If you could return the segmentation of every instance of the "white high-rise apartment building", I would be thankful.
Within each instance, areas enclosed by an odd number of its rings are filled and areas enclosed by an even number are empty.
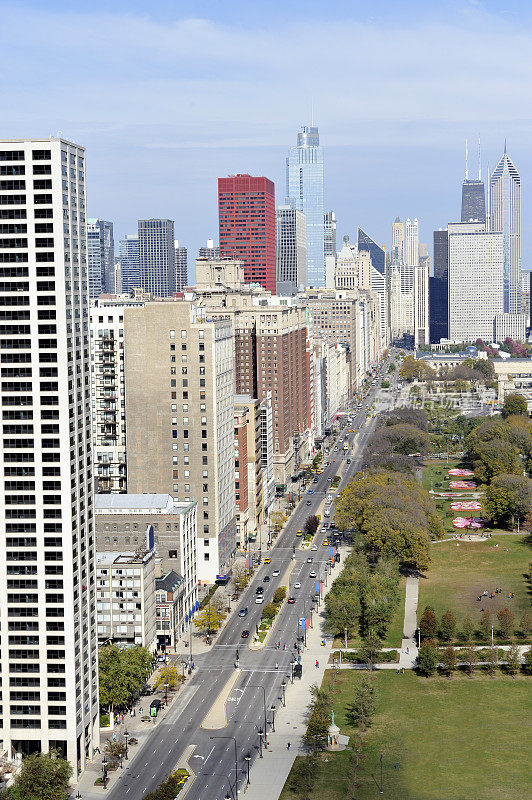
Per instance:
[[[422,263],[415,266],[414,277],[414,347],[428,344],[430,339],[429,328],[429,264]]]
[[[504,313],[519,314],[521,310],[521,295],[520,290],[521,268],[521,231],[520,227],[521,217],[521,194],[520,175],[515,166],[507,154],[506,150],[492,173],[490,181],[490,231],[503,233],[504,268]]]
[[[504,260],[503,233],[486,232],[484,223],[453,223],[448,226],[449,238],[449,338],[454,341],[475,342],[480,336],[485,342],[493,339],[495,317],[503,312],[503,266]]]
[[[2,682],[1,749],[10,755],[55,749],[70,761],[75,776],[84,769],[99,741],[98,685],[95,604],[95,549],[93,519],[86,211],[85,206],[85,153],[82,147],[57,137],[44,140],[0,140],[0,322],[1,398],[3,435],[0,447],[0,534],[3,557],[0,569],[0,614],[2,626],[0,673]]]

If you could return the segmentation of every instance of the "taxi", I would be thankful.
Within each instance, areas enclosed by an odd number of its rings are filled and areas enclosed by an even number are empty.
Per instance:
[[[323,540],[322,544],[323,546],[327,546],[329,545],[329,541],[326,539],[324,540]]]
[[[298,530],[296,534],[297,537],[301,537],[303,536],[303,532],[300,530]]]
[[[265,564],[267,564],[271,563],[271,558],[269,557],[267,557],[263,559]]]

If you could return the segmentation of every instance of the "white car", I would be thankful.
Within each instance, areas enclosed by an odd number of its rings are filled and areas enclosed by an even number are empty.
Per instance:
[[[297,589],[301,588],[301,584],[300,582],[296,582],[294,585],[294,588]]]
[[[312,544],[311,551],[318,551],[318,546],[314,544],[313,546]]]
[[[255,598],[255,603],[258,604],[263,604],[264,600],[264,599],[263,595],[260,595]]]
[[[273,577],[278,577],[280,573],[281,572],[277,569],[275,569],[272,574]]]

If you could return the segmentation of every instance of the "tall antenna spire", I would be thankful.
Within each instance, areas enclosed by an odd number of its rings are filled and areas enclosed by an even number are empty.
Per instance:
[[[507,152],[507,141],[505,136],[504,145],[504,154],[508,153]]]
[[[481,140],[480,135],[479,133],[478,142],[478,180],[481,181]]]
[[[465,145],[465,180],[468,180],[468,141],[466,138]]]

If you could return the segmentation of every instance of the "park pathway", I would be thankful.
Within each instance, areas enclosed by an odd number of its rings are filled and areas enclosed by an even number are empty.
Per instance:
[[[406,583],[405,606],[403,633],[399,663],[399,668],[415,668],[418,651],[416,640],[419,579],[419,575],[408,575]]]

